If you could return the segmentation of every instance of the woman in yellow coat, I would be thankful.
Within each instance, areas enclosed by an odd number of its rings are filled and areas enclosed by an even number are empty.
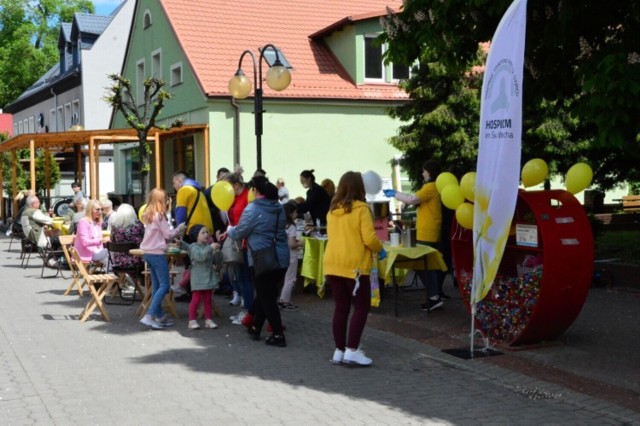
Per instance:
[[[373,363],[359,348],[361,338],[371,305],[371,290],[369,277],[375,253],[379,253],[380,258],[384,258],[386,254],[375,232],[372,213],[365,201],[365,190],[361,174],[357,172],[347,172],[341,178],[327,216],[327,234],[328,240],[323,263],[327,283],[331,289],[335,304],[332,327],[336,349],[332,361],[335,365],[344,363],[367,366]],[[349,316],[352,303],[355,309],[349,323]]]

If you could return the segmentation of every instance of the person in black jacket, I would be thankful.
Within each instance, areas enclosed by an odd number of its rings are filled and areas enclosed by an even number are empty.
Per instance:
[[[314,170],[303,170],[300,175],[300,182],[303,187],[307,188],[306,200],[302,203],[298,203],[298,216],[303,217],[304,213],[309,212],[311,215],[314,226],[319,219],[321,226],[326,226],[326,216],[328,212],[331,200],[325,189],[323,188],[315,182]]]

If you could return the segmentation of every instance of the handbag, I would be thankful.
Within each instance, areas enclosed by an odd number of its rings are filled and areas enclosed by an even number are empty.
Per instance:
[[[257,250],[250,249],[252,255],[254,272],[255,276],[259,276],[265,273],[281,268],[278,262],[276,247],[276,239],[278,227],[278,222],[280,211],[278,211],[276,218],[276,226],[271,245],[265,248]]]
[[[243,253],[241,248],[237,242],[230,238],[226,238],[222,246],[223,263],[228,264],[244,264],[244,258]]]

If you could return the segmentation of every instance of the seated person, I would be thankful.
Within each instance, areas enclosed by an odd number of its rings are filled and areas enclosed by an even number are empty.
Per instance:
[[[45,227],[53,224],[53,219],[40,210],[40,199],[35,195],[29,195],[27,199],[21,218],[21,222],[24,234],[29,240],[40,248],[45,248],[47,245],[47,238],[44,232]],[[58,236],[53,236],[49,239],[52,249],[56,250],[61,247]],[[50,266],[55,266],[56,259],[50,259]]]
[[[113,204],[111,200],[107,199],[102,201],[101,202],[103,219],[102,226],[102,230],[106,230],[110,229],[110,219],[113,213]]]
[[[75,202],[75,206],[76,212],[74,213],[70,210],[69,216],[65,217],[65,221],[69,221],[70,226],[69,231],[70,234],[76,234],[77,230],[77,225],[80,220],[86,215],[86,210],[88,202],[87,198],[80,198]]]
[[[139,247],[144,235],[144,226],[137,216],[134,208],[128,204],[124,203],[119,206],[118,211],[111,214],[111,233],[110,238],[112,243],[135,243]],[[130,270],[141,269],[143,265],[143,258],[138,256],[134,256],[124,253],[111,253],[112,267],[116,269]]]
[[[74,247],[77,251],[82,262],[98,262],[107,265],[108,261],[108,252],[103,244],[110,241],[110,237],[103,237],[102,232],[102,209],[100,203],[96,200],[90,200],[87,205],[85,216],[79,220],[76,226],[76,237],[74,243]]]

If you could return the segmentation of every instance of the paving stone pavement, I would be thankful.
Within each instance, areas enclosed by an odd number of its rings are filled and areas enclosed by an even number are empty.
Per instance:
[[[220,329],[191,331],[186,326],[187,303],[177,304],[181,317],[174,328],[160,331],[145,330],[134,316],[136,306],[107,306],[113,322],[107,323],[95,314],[85,323],[78,322],[78,315],[89,298],[62,295],[70,281],[59,278],[42,279],[35,259],[27,269],[19,268],[19,252],[7,252],[10,239],[1,237],[0,248],[0,424],[212,424],[499,424],[640,424],[640,410],[635,410],[488,362],[462,360],[442,353],[438,347],[376,327],[367,327],[362,345],[375,362],[371,368],[349,368],[328,363],[333,351],[330,319],[331,301],[296,291],[302,309],[282,314],[287,325],[287,348],[273,348],[249,339],[243,327],[231,325],[228,316],[237,312],[226,304],[228,298],[215,296],[224,316],[215,319]]]

